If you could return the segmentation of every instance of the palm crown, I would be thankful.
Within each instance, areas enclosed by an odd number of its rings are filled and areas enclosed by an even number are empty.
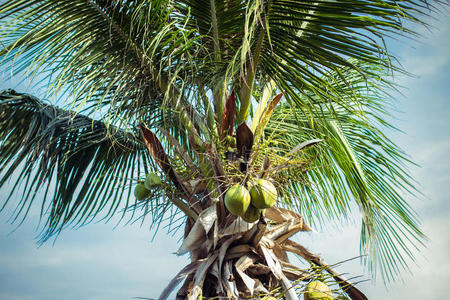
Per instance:
[[[56,95],[68,105],[60,108],[29,95],[7,90],[0,93],[0,187],[18,171],[17,183],[25,182],[23,194],[14,211],[14,221],[24,220],[38,190],[45,190],[41,213],[45,221],[42,242],[69,226],[86,224],[97,218],[109,219],[118,212],[131,219],[149,215],[155,226],[166,220],[176,227],[180,225],[180,210],[194,221],[208,205],[204,198],[222,198],[227,186],[217,180],[220,169],[235,181],[252,172],[263,172],[265,164],[270,161],[272,166],[266,169],[276,181],[280,195],[278,205],[303,215],[308,222],[315,224],[348,216],[353,201],[362,215],[361,253],[369,253],[369,267],[379,266],[387,279],[406,267],[405,256],[412,255],[410,248],[424,241],[415,214],[402,196],[403,192],[416,193],[413,182],[405,167],[411,163],[405,153],[383,134],[383,128],[394,128],[386,121],[393,87],[389,79],[392,72],[403,72],[385,47],[384,38],[415,34],[402,24],[410,22],[422,23],[419,18],[434,8],[428,1],[291,1],[287,0],[135,1],[92,0],[50,1],[12,0],[0,5],[1,63],[19,73],[26,70],[46,82],[48,95]],[[159,169],[167,178],[163,188],[152,194],[153,200],[145,202],[134,201],[131,195],[134,187],[144,174]],[[226,162],[226,155],[244,149],[239,145],[248,135],[239,136],[242,122],[249,122],[253,149],[245,170]],[[206,194],[194,196],[201,204],[178,195],[177,189],[194,188],[198,177],[206,182]],[[12,202],[13,189],[1,208]]]

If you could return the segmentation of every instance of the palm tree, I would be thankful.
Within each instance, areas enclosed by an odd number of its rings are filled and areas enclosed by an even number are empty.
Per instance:
[[[423,23],[421,18],[435,9],[436,4],[425,1],[367,1],[215,0],[206,1],[186,0],[119,1],[107,0],[9,0],[0,5],[0,59],[3,67],[45,83],[48,97],[59,99],[62,107],[10,89],[0,92],[0,187],[17,175],[15,186],[0,207],[15,205],[13,221],[23,222],[32,204],[39,200],[44,224],[40,242],[45,242],[70,226],[81,226],[98,219],[107,220],[118,214],[129,221],[150,218],[156,231],[164,222],[172,229],[184,228],[184,240],[177,254],[189,253],[192,262],[180,271],[161,294],[164,299],[183,281],[177,297],[195,299],[199,296],[240,298],[270,294],[288,299],[297,299],[297,293],[303,293],[306,281],[324,280],[333,287],[335,295],[345,293],[352,299],[367,299],[358,289],[315,255],[291,239],[294,234],[322,224],[346,218],[356,206],[362,218],[361,252],[372,274],[379,271],[387,281],[407,267],[406,259],[412,256],[411,248],[420,246],[424,239],[415,214],[404,198],[404,193],[416,194],[413,180],[406,170],[411,160],[382,131],[393,126],[386,121],[393,88],[391,75],[403,71],[385,45],[385,37],[415,36],[405,24]],[[233,185],[258,191],[257,178],[275,184],[277,205],[259,210],[252,206],[232,214],[223,201]],[[311,263],[311,268],[304,270],[289,262],[288,251]],[[159,174],[162,181],[146,190],[142,186],[146,174]],[[23,196],[14,204],[12,196],[18,186],[23,186]],[[44,198],[36,199],[37,192],[43,190]]]

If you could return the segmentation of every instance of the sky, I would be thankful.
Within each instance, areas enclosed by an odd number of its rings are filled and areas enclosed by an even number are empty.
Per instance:
[[[360,276],[358,280],[367,280],[357,285],[371,299],[397,299],[422,300],[445,299],[450,281],[450,190],[450,53],[450,16],[447,10],[435,16],[428,22],[435,27],[429,31],[424,28],[418,29],[422,36],[416,40],[389,44],[403,66],[417,76],[397,78],[397,83],[403,86],[402,95],[398,95],[394,123],[405,133],[389,133],[391,138],[399,144],[420,166],[409,169],[424,195],[417,198],[408,197],[408,201],[418,214],[422,223],[422,228],[428,237],[427,246],[415,252],[416,260],[409,263],[411,269],[402,273],[397,282],[384,285],[380,278],[373,280],[357,259],[338,267],[339,272],[348,273],[347,277]],[[188,261],[188,256],[177,257],[174,253],[180,246],[179,235],[167,236],[163,229],[154,237],[147,227],[137,224],[115,227],[113,223],[96,223],[74,230],[65,230],[54,243],[50,241],[39,247],[36,242],[39,211],[35,208],[23,225],[18,228],[8,223],[8,213],[0,213],[0,300],[108,299],[112,300],[139,297],[156,298],[168,282]],[[314,252],[319,253],[331,264],[359,255],[359,222],[356,215],[350,222],[316,229],[311,233],[303,233],[296,236],[297,240]],[[18,83],[16,78],[7,81],[0,73],[0,89],[13,88],[20,92],[40,93],[26,82]],[[5,198],[9,190],[7,185],[0,190],[0,199]]]

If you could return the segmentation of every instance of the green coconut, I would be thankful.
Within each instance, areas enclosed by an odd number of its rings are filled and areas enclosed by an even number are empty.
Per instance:
[[[137,199],[139,200],[143,200],[149,197],[151,192],[146,188],[144,184],[140,183],[138,184],[137,184],[134,190],[134,194]]]
[[[330,288],[324,283],[320,281],[312,281],[307,285],[304,297],[305,300],[333,300],[332,292]]]
[[[225,198],[225,205],[228,210],[234,215],[242,216],[246,211],[249,206],[250,202],[250,195],[247,189],[243,186],[239,184],[235,184],[226,191]]]
[[[225,140],[226,144],[235,145],[236,143],[236,138],[230,135],[227,135],[225,138]]]
[[[250,223],[252,223],[258,220],[259,220],[261,213],[265,212],[264,211],[263,209],[259,209],[250,204],[247,209],[245,213],[242,215],[242,219],[247,222]]]
[[[342,295],[340,295],[336,297],[335,300],[349,300],[351,299],[347,297]]]
[[[161,184],[161,180],[159,176],[155,173],[149,173],[151,174],[147,174],[144,184],[147,189],[150,190]]]
[[[253,184],[250,190],[251,200],[252,205],[256,207],[261,209],[268,208],[272,207],[275,203],[277,199],[277,191],[274,185],[270,181],[263,179],[257,179]]]

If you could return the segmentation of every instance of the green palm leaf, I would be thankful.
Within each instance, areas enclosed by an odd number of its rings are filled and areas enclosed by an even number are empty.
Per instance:
[[[80,225],[88,223],[101,213],[103,218],[110,218],[120,209],[126,209],[129,205],[130,194],[135,184],[134,178],[140,173],[143,163],[147,158],[145,148],[136,138],[133,133],[106,126],[103,122],[91,119],[84,116],[49,105],[29,95],[17,93],[11,89],[0,93],[0,113],[2,117],[0,123],[1,140],[0,149],[0,188],[13,178],[15,182],[9,196],[3,204],[2,209],[7,205],[18,186],[24,182],[24,191],[14,211],[13,221],[18,221],[25,218],[39,190],[45,191],[42,201],[41,218],[45,219],[45,231],[42,236],[43,242],[69,224]]]
[[[264,40],[261,52],[260,68],[261,74],[266,75],[273,79],[278,87],[288,93],[291,99],[299,106],[305,109],[312,103],[319,101],[325,104],[333,102],[345,108],[349,103],[340,96],[343,91],[321,77],[331,71],[339,75],[343,68],[351,67],[367,78],[377,76],[377,72],[370,69],[362,69],[353,63],[354,60],[369,63],[384,69],[400,70],[391,63],[392,57],[385,47],[384,37],[391,35],[404,35],[413,33],[402,25],[403,19],[415,22],[420,22],[417,16],[426,12],[420,9],[421,2],[409,1],[404,1],[400,4],[396,1],[316,1],[312,2],[294,1],[278,1],[274,0],[268,8],[268,35]]]
[[[278,140],[287,147],[293,147],[305,140],[320,138],[324,140],[320,145],[307,151],[315,157],[308,171],[304,174],[288,173],[292,183],[286,194],[286,205],[295,208],[312,222],[322,223],[329,219],[348,215],[353,201],[357,204],[362,216],[361,241],[361,253],[369,254],[367,262],[372,270],[381,267],[384,278],[391,279],[407,265],[403,254],[412,258],[411,247],[415,248],[423,243],[424,235],[419,228],[419,223],[415,214],[402,195],[405,191],[411,194],[416,192],[413,180],[408,173],[407,167],[411,162],[403,151],[399,148],[382,132],[381,128],[394,128],[385,121],[384,105],[389,99],[385,92],[389,87],[382,79],[376,84],[367,81],[362,75],[351,68],[347,68],[338,75],[333,73],[323,78],[339,89],[348,93],[341,93],[342,98],[357,99],[350,110],[345,110],[336,105],[332,106],[332,110],[320,104],[320,100],[306,112],[287,102],[274,111],[274,116],[268,124],[266,135],[272,135],[274,140]],[[323,116],[315,119],[308,118],[309,112]],[[361,63],[358,68],[371,68]],[[339,79],[341,75],[346,78],[346,82]]]
[[[106,112],[113,121],[120,122],[121,118],[136,117],[136,113],[146,107],[146,111],[158,114],[163,105],[164,92],[171,86],[184,80],[194,68],[195,64],[186,52],[198,50],[191,31],[183,29],[182,25],[170,17],[171,10],[163,1],[141,2],[132,2],[123,9],[121,4],[110,1],[22,1],[6,2],[0,6],[0,18],[2,29],[0,34],[3,48],[0,52],[1,60],[4,66],[14,66],[15,73],[30,69],[32,75],[41,74],[47,76],[49,94],[56,94],[63,92],[74,98],[73,107],[78,111],[85,110],[91,113],[101,110],[102,114]]]

